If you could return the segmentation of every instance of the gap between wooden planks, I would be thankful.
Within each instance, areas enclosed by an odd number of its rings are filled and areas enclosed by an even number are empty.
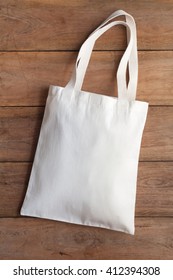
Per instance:
[[[0,161],[32,161],[33,159],[37,143],[41,124],[43,117],[44,108],[36,107],[0,107],[0,135],[1,133],[0,142]],[[150,107],[145,129],[144,131],[140,156],[140,161],[168,161],[173,160],[173,107]]]
[[[137,197],[136,212],[136,216],[164,216],[166,217],[173,216],[173,171],[173,162],[139,162],[139,169],[137,185]],[[16,163],[18,162],[10,163],[0,163],[0,197],[4,199],[2,199],[0,205],[0,217],[18,217],[19,213],[26,191],[31,169],[32,163]]]

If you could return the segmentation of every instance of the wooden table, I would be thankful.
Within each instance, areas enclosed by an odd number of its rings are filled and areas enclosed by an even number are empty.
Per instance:
[[[173,15],[173,1],[158,0],[144,1],[118,1],[108,0],[104,1],[74,0],[41,0],[25,1],[0,0],[0,132],[0,259],[173,259]],[[79,47],[94,28],[111,13],[118,9],[124,9],[135,17],[138,33],[139,65],[139,79],[137,99],[148,101],[150,105],[147,122],[144,132],[140,157],[137,194],[136,217],[136,232],[135,236],[97,228],[85,227],[41,219],[20,217],[19,212],[26,190],[37,142],[49,85],[51,84],[64,86],[70,78],[72,69]],[[84,86],[85,90],[111,95],[117,94],[113,92],[115,75],[119,60],[126,45],[124,28],[117,27],[107,32],[97,43],[87,73]]]

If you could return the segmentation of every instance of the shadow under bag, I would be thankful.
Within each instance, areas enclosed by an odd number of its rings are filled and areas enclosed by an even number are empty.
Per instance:
[[[137,176],[138,164],[141,140],[148,109],[148,102],[135,101],[137,84],[138,68],[136,33],[136,25],[132,16],[123,11],[119,10],[110,15],[87,39],[81,47],[77,59],[71,79],[65,87],[55,86],[50,86],[38,143],[27,192],[20,214],[84,225],[100,227],[134,234],[134,224]],[[106,30],[117,25],[124,25],[127,30],[127,37],[128,45],[121,59],[117,73],[117,82],[118,98],[87,92],[81,90],[85,74],[95,42]],[[126,21],[115,19],[121,15],[125,15]],[[129,82],[127,83],[126,76],[127,70],[129,75]]]

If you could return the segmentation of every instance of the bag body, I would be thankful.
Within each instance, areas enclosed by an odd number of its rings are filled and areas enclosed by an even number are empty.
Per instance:
[[[134,223],[137,175],[140,146],[149,103],[135,100],[138,73],[137,64],[136,26],[133,17],[123,11],[116,11],[107,19],[91,34],[81,47],[71,79],[66,87],[50,86],[38,143],[27,191],[20,215],[25,215],[79,224],[106,228],[134,234]],[[108,29],[119,24],[124,25],[127,29],[128,46],[120,62],[117,75],[118,98],[82,91],[81,89],[84,77],[95,41]],[[125,15],[126,21],[118,21],[114,19],[121,15]],[[125,81],[127,69],[129,73],[129,82]],[[113,18],[113,22],[109,23]]]

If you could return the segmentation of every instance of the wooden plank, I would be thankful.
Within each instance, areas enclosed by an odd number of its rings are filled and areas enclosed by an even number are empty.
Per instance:
[[[173,162],[140,162],[139,167],[137,185],[136,213],[136,216],[173,216],[173,206],[172,208],[173,202]]]
[[[73,52],[48,52],[18,53],[11,52],[9,53],[0,53],[0,96],[0,106],[37,106],[44,105],[47,95],[49,85],[52,84],[63,86],[67,83],[70,77],[77,53]],[[146,101],[150,103],[150,105],[173,105],[173,51],[159,51],[145,52],[141,51],[139,54],[139,75],[137,99]],[[88,91],[101,93],[109,95],[115,95],[114,91],[115,75],[122,52],[114,52],[94,52],[86,76],[83,88]]]
[[[151,160],[156,161],[163,160],[161,161],[169,160],[173,160],[173,107],[150,107],[148,117],[144,131],[142,142],[141,152],[140,156],[140,160],[151,161]]]
[[[42,121],[44,108],[34,107],[0,107],[0,136],[1,134],[0,143],[0,161],[28,161],[33,160],[34,155],[36,146],[38,139],[41,123]]]
[[[0,260],[7,259],[162,259],[173,259],[173,242],[172,238],[173,226],[173,218],[162,218],[140,218],[136,219],[136,233],[134,237],[123,233],[102,229],[64,223],[39,219],[26,218],[12,219],[0,219]]]
[[[0,197],[4,198],[0,200],[0,217],[14,217],[19,216],[20,210],[26,191],[31,169],[31,163],[9,163],[5,162],[7,163],[0,163]]]
[[[169,27],[173,26],[173,2],[160,0],[156,1],[152,0],[148,3],[147,1],[140,1],[132,0],[127,4],[127,0],[117,0],[116,2],[111,0],[104,1],[96,0],[91,2],[90,0],[64,0],[44,0],[44,3],[40,0],[25,1],[1,0],[0,6],[1,10],[0,19],[1,33],[0,46],[0,50],[76,50],[91,32],[107,17],[114,11],[121,8],[133,15],[137,23],[138,35],[138,45],[140,49],[172,49],[173,43],[173,30]],[[125,30],[116,28],[106,33],[99,41],[97,45],[97,49],[113,49],[111,50],[124,48],[125,42]]]
[[[1,107],[0,110],[0,161],[32,161],[33,159],[39,134],[44,108],[42,107]],[[141,153],[140,158],[141,161],[162,160],[173,160],[173,107],[150,107],[147,121],[143,136]]]
[[[140,162],[139,167],[137,190],[136,216],[173,216],[173,162]],[[19,216],[19,212],[25,195],[30,174],[31,167],[32,163],[0,163],[0,197],[3,198],[0,202],[0,217],[15,217]]]

